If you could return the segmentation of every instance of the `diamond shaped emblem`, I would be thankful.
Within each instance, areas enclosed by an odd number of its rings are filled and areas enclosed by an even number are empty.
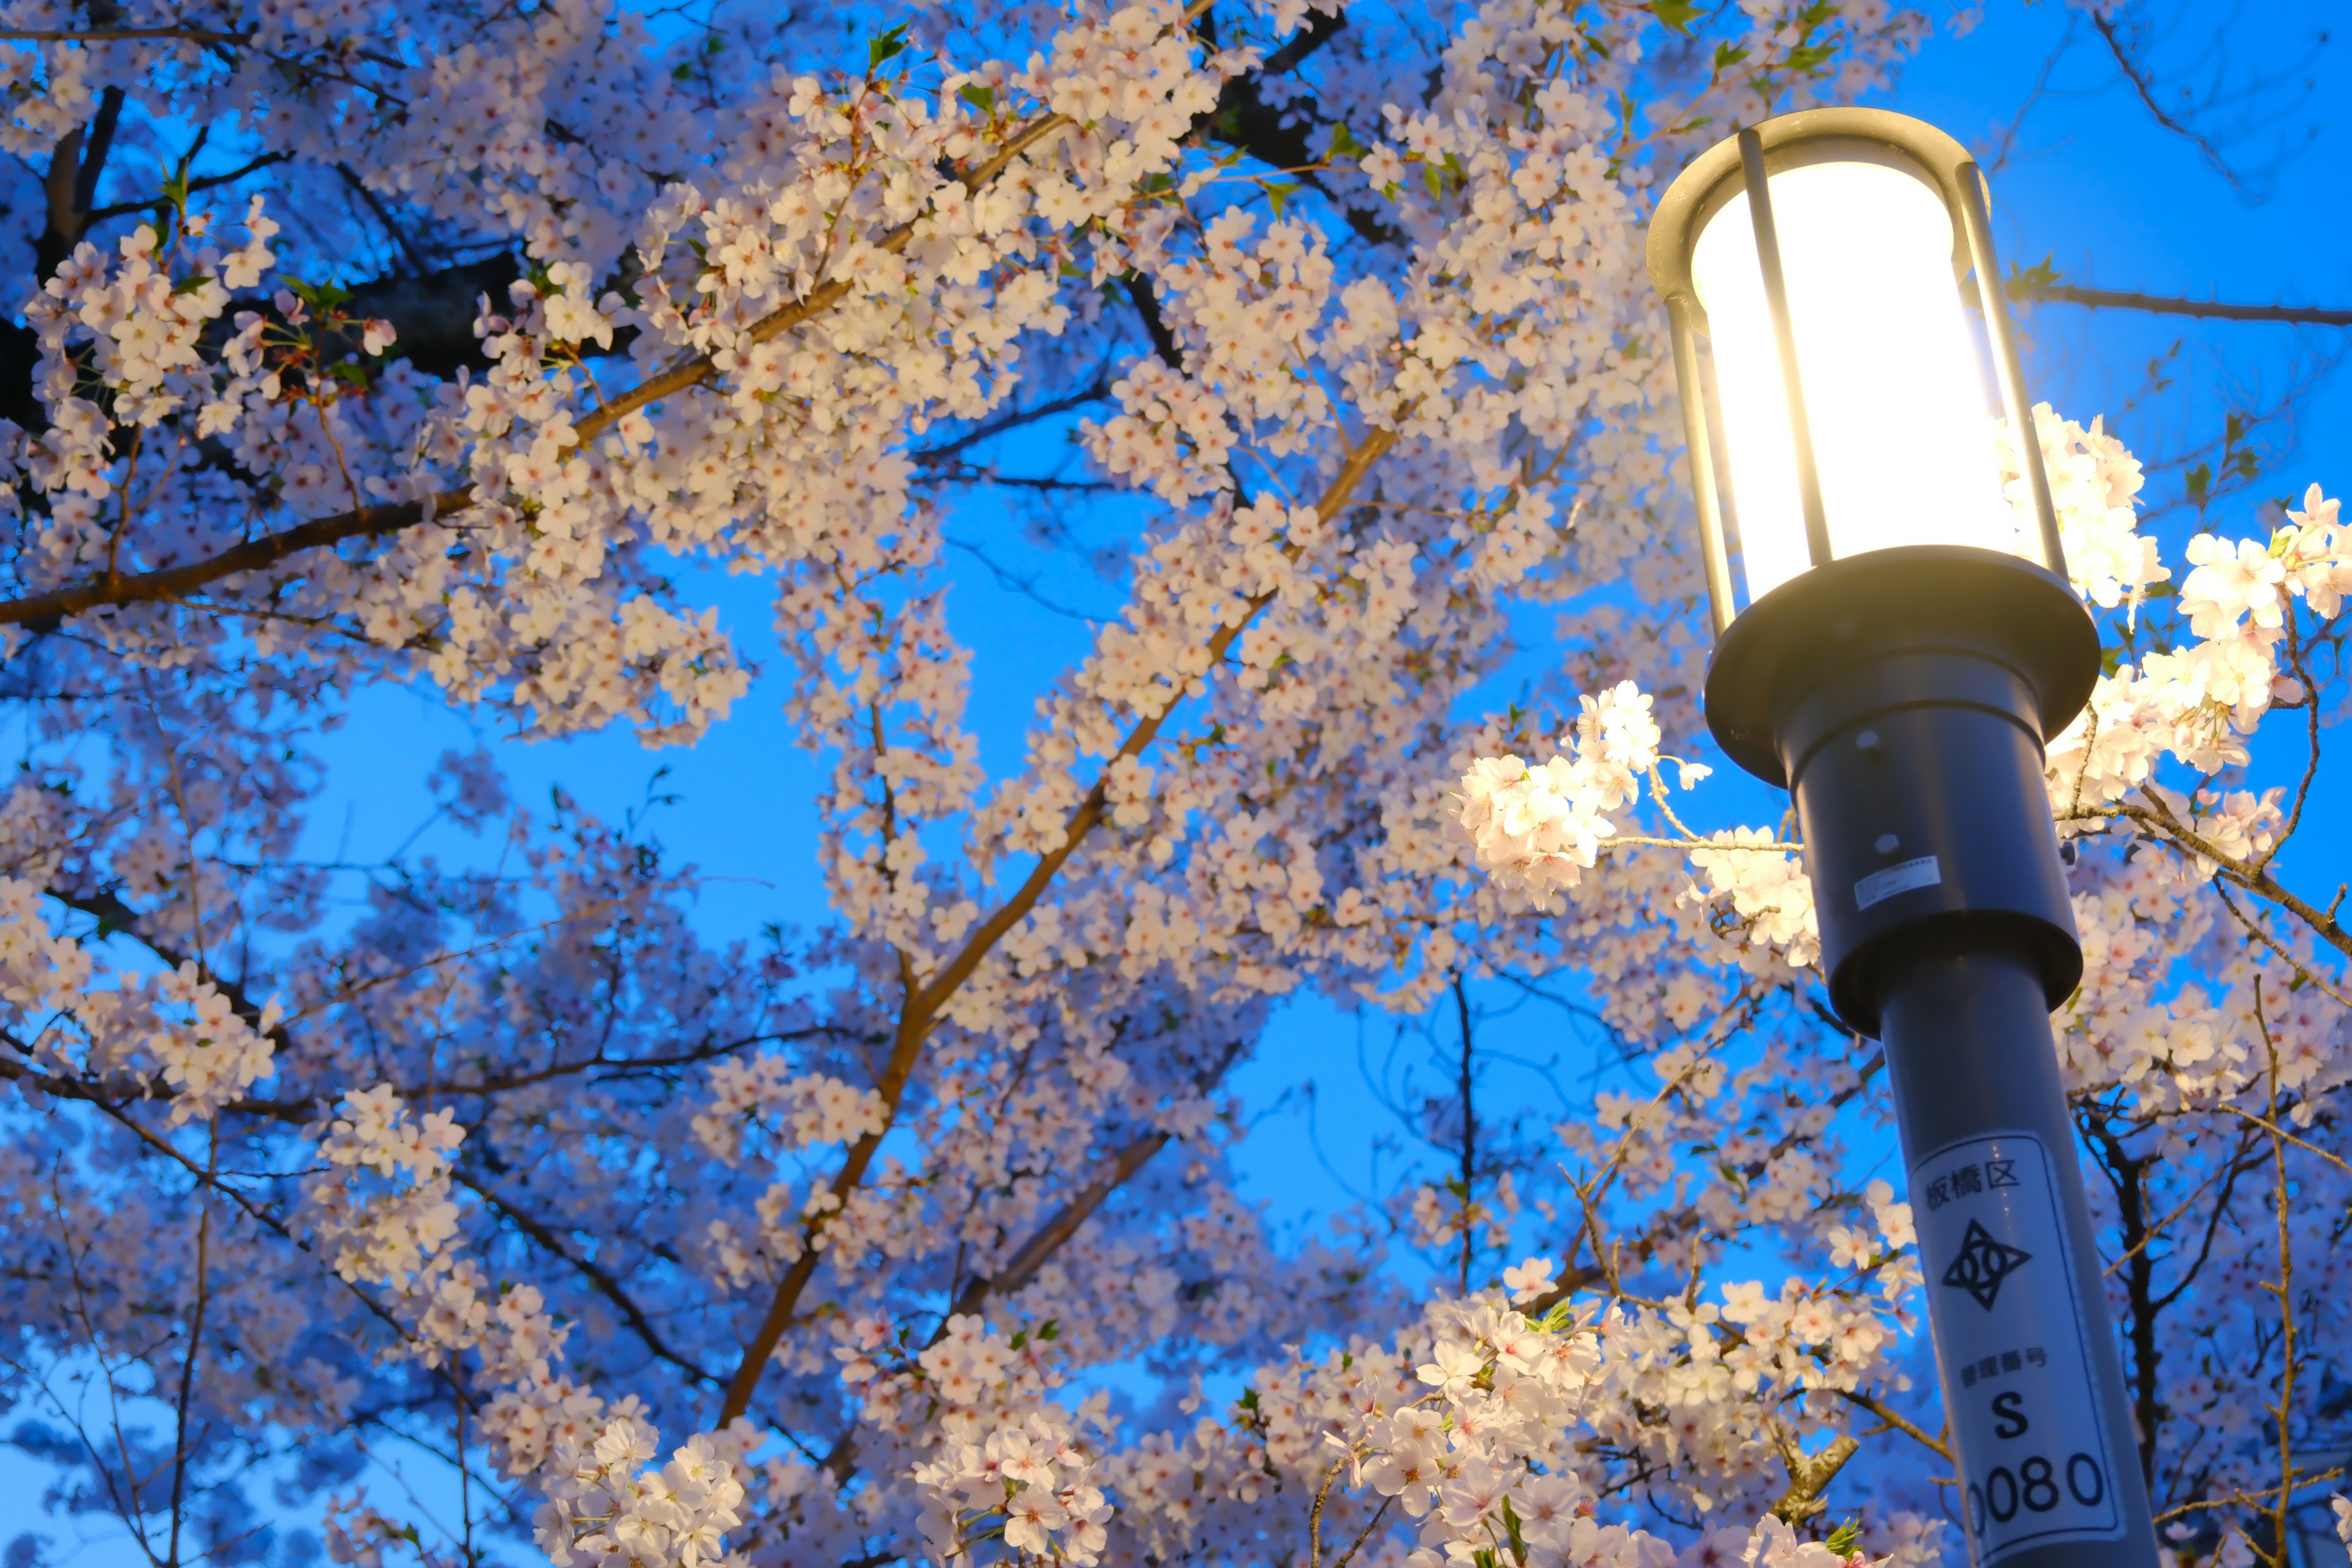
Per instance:
[[[2031,1254],[1996,1240],[1977,1220],[1969,1222],[1960,1252],[1943,1276],[1943,1283],[1968,1290],[1987,1310],[1992,1310],[2004,1279],[2031,1258]]]

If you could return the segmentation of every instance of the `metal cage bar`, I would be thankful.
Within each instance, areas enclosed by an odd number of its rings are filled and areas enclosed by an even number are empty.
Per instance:
[[[2021,461],[2037,512],[2042,564],[2062,579],[2067,578],[2067,565],[2031,403],[2026,391],[2016,334],[2007,309],[2004,286],[1990,232],[1986,183],[1977,163],[1968,161],[1955,171],[1954,183],[1960,223],[1968,247],[2004,409],[2020,443]]]
[[[1775,225],[1761,138],[1753,128],[1738,132],[1738,143],[1755,236],[1763,286],[1776,337],[1811,564],[1816,568],[1830,563],[1832,556]]]
[[[1687,457],[1700,528],[1701,551],[1714,635],[1720,638],[1737,612],[1727,562],[1727,547],[1706,405],[1706,383],[1699,366],[1690,300],[1678,295],[1666,301],[1677,384],[1681,393]]]

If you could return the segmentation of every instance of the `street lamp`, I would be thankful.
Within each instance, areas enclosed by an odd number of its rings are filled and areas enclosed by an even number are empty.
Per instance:
[[[2043,742],[2083,709],[2100,668],[2096,629],[2070,585],[1991,243],[1982,174],[1958,142],[1923,122],[1882,110],[1835,107],[1770,118],[1697,157],[1663,196],[1648,238],[1648,266],[1670,319],[1716,641],[1704,693],[1709,730],[1742,768],[1794,794],[1833,1006],[1843,1023],[1885,1041],[1970,1546],[1983,1568],[2155,1568],[2150,1512],[2048,1018],[2080,982],[2083,964],[2043,783]],[[1986,368],[2024,454],[2027,519],[2004,496]],[[1972,268],[1980,342],[1960,281]]]

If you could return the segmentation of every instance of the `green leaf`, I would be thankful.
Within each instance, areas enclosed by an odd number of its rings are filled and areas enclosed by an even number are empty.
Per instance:
[[[1686,36],[1690,34],[1692,22],[1699,16],[1702,8],[1689,0],[1650,0],[1639,8],[1647,12],[1666,26]]]
[[[1277,217],[1283,216],[1287,198],[1302,188],[1297,183],[1269,182],[1265,186],[1273,211]]]
[[[1843,1523],[1829,1536],[1824,1543],[1829,1551],[1841,1556],[1848,1555],[1855,1550],[1860,1532],[1859,1519],[1853,1519]]]
[[[905,51],[908,47],[906,40],[908,27],[906,24],[899,24],[869,42],[869,74],[898,55]]]
[[[1526,1561],[1527,1552],[1523,1538],[1522,1522],[1514,1509],[1509,1498],[1507,1494],[1502,1500],[1502,1511],[1507,1535],[1515,1558],[1523,1564]]]
[[[1424,165],[1424,182],[1432,197],[1442,196],[1444,184],[1444,170],[1436,164]]]
[[[1041,1341],[1050,1342],[1058,1338],[1058,1319],[1049,1318],[1041,1324],[1037,1331],[1038,1337]]]
[[[1357,142],[1348,125],[1342,121],[1335,121],[1332,126],[1329,141],[1329,154],[1335,157],[1359,157],[1369,152],[1368,148]]]
[[[1714,54],[1712,67],[1714,74],[1719,76],[1728,69],[1745,61],[1751,52],[1744,47],[1737,47],[1726,42],[1717,46]]]
[[[323,312],[332,310],[347,302],[352,297],[349,290],[331,282],[315,284],[289,277],[285,283],[290,292],[314,310]]]
[[[982,83],[966,83],[957,90],[959,98],[984,114],[992,113],[994,103],[993,88]]]
[[[2031,268],[2021,268],[2015,261],[2011,263],[2007,289],[2011,298],[2021,298],[2025,292],[2047,289],[2061,282],[2061,276],[2054,268],[2053,256],[2046,255],[2043,259]]]

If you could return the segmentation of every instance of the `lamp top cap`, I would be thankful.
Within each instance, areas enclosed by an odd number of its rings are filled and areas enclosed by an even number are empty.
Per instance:
[[[1887,110],[1861,107],[1824,107],[1774,116],[1752,126],[1762,145],[1769,172],[1822,160],[1884,162],[1905,167],[1934,184],[1956,211],[1964,178],[1981,179],[1972,154],[1948,133],[1925,121]],[[1668,187],[1653,216],[1647,241],[1647,268],[1662,299],[1696,303],[1691,261],[1693,243],[1706,220],[1741,189],[1741,156],[1737,135],[1726,138],[1692,161]],[[1956,257],[1962,245],[1955,224]]]

